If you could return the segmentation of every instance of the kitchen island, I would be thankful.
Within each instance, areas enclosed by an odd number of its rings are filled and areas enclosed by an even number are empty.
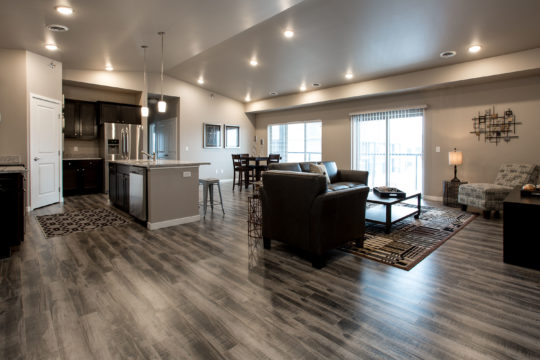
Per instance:
[[[153,230],[191,222],[199,221],[200,217],[198,208],[199,196],[198,182],[199,176],[199,166],[211,164],[207,162],[195,162],[175,160],[115,160],[108,162],[109,174],[109,199],[117,207],[129,213],[140,221],[144,222],[149,230]]]

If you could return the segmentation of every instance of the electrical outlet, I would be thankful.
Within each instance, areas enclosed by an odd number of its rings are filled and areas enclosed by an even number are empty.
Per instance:
[[[79,150],[78,146],[74,146],[73,150],[75,151],[73,152],[78,152]]]
[[[189,146],[186,146],[185,149],[185,151],[189,151]]]
[[[191,177],[191,172],[189,171],[184,171],[183,173],[183,177],[185,178],[187,177]]]
[[[436,146],[436,149],[435,149],[438,154],[440,151],[440,146]]]

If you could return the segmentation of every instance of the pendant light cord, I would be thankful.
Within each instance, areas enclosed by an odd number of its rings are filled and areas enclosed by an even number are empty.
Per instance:
[[[163,32],[158,33],[161,35],[161,101],[163,101],[163,78],[164,68],[163,53],[164,41],[164,37],[163,37],[165,33]]]
[[[147,103],[147,93],[148,95],[147,88],[147,83],[146,64],[146,52],[147,46],[142,46],[143,48],[144,68],[143,66],[143,81],[144,91],[143,95],[144,97],[143,104],[146,108],[148,106]]]

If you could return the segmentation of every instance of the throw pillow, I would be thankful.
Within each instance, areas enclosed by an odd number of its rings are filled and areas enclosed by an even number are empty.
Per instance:
[[[322,164],[316,164],[310,163],[309,166],[310,167],[309,170],[310,173],[316,173],[320,174],[325,175],[327,183],[328,184],[330,184],[331,183],[326,169],[325,165],[321,163]]]

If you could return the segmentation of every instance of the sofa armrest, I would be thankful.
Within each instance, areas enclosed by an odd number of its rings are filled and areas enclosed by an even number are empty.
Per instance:
[[[353,188],[335,191],[330,191],[320,195],[314,201],[310,211],[310,226],[311,246],[310,251],[315,254],[320,255],[331,249],[338,247],[349,241],[363,239],[365,231],[365,216],[366,202],[370,187],[363,186]]]
[[[327,191],[326,177],[319,174],[284,171],[267,171],[263,176],[263,186],[261,192],[263,223],[263,237],[283,241],[301,248],[307,249],[309,241],[309,215],[313,202],[317,196]]]
[[[338,174],[337,177],[339,182],[355,182],[367,185],[368,183],[368,177],[369,173],[368,171],[352,170],[338,170]]]

